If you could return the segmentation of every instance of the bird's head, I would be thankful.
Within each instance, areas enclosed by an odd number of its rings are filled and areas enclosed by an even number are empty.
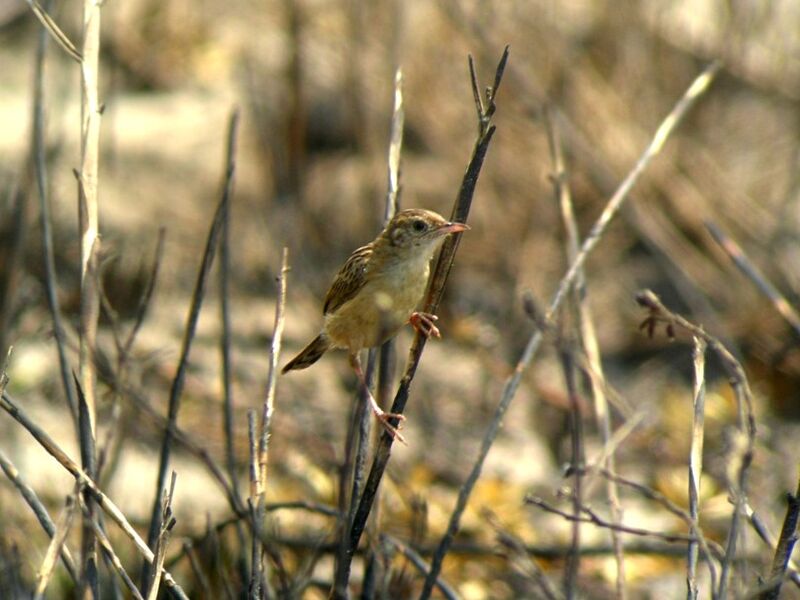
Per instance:
[[[383,236],[390,246],[397,248],[434,248],[447,234],[465,231],[469,229],[467,225],[462,223],[450,222],[435,212],[423,209],[406,209],[397,213],[384,229]]]

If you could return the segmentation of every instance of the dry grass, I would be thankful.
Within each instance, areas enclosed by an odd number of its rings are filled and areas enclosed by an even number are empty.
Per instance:
[[[103,300],[95,353],[98,475],[81,467],[78,431],[80,323],[93,287],[84,283],[74,168],[81,167],[80,86],[77,58],[50,40],[38,80],[36,50],[44,31],[30,8],[0,16],[0,212],[0,318],[3,349],[13,345],[3,408],[27,417],[0,418],[0,533],[0,597],[23,596],[47,585],[47,597],[71,597],[83,581],[87,541],[98,539],[99,590],[135,586],[144,598],[156,586],[141,570],[148,527],[170,577],[158,594],[326,598],[335,578],[368,597],[557,598],[758,596],[800,598],[797,573],[785,567],[797,516],[798,462],[800,353],[797,349],[800,130],[796,108],[800,88],[794,3],[638,3],[620,11],[614,3],[506,2],[207,2],[138,0],[102,5],[98,200]],[[444,340],[427,344],[409,389],[404,447],[385,448],[385,472],[350,571],[341,564],[351,489],[344,445],[358,401],[345,358],[332,354],[308,371],[271,380],[281,345],[290,354],[317,332],[320,297],[349,251],[372,238],[385,217],[395,68],[403,68],[404,133],[399,166],[399,203],[450,213],[478,133],[466,56],[472,53],[481,86],[488,84],[506,43],[512,48],[491,122],[496,127],[439,310]],[[41,4],[74,49],[82,49],[82,13],[76,3]],[[412,337],[404,331],[384,364],[379,396],[394,398]],[[664,119],[703,70],[717,58],[723,66],[663,138]],[[276,343],[277,276],[287,288],[282,345]],[[169,510],[155,484],[174,470],[178,475]],[[610,204],[619,216],[592,241],[591,229]],[[207,237],[224,188],[231,202]],[[654,139],[663,145],[638,172],[636,165]],[[239,107],[238,137],[226,130],[232,108]],[[168,537],[151,515],[177,519]],[[559,310],[541,310],[534,299],[553,298]],[[111,520],[95,517],[106,506],[119,507]],[[192,334],[186,324],[194,301],[198,318]],[[197,284],[204,252],[212,270]],[[363,443],[368,471],[376,447]],[[21,422],[45,436],[36,443]],[[52,236],[52,265],[42,242]],[[270,397],[269,434],[262,417]],[[575,261],[582,243],[592,253]]]

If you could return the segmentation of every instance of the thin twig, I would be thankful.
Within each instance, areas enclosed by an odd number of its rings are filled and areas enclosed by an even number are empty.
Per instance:
[[[204,298],[209,276],[218,244],[218,239],[223,220],[227,210],[227,199],[224,195],[217,206],[208,235],[193,294],[182,345],[181,353],[176,372],[172,382],[169,399],[167,423],[162,442],[157,479],[156,495],[152,509],[148,538],[148,545],[153,546],[160,529],[161,502],[160,495],[165,483],[170,460],[170,456],[186,373],[189,355],[195,334],[200,311]],[[147,565],[143,565],[142,580],[147,580]]]
[[[80,62],[82,102],[81,107],[81,168],[75,172],[78,183],[79,232],[81,237],[81,271],[80,348],[80,381],[89,412],[91,432],[94,438],[96,427],[96,376],[94,359],[100,303],[98,289],[98,262],[100,250],[99,221],[98,179],[101,108],[99,98],[100,3],[95,0],[84,0],[82,52],[82,58]]]
[[[666,142],[688,111],[709,87],[721,66],[719,62],[714,61],[694,80],[682,97],[660,124],[651,141],[633,168],[616,190],[581,246],[581,250],[571,264],[567,273],[562,279],[552,301],[549,313],[553,313],[562,303],[565,296],[573,285],[589,254],[599,242],[608,226],[619,211],[628,195],[641,176],[652,161],[660,152]]]
[[[92,590],[93,595],[96,599],[99,586],[97,568],[97,553],[96,542],[91,523],[96,517],[94,502],[88,491],[82,489],[83,502],[87,516],[83,521],[82,532],[82,544],[83,560],[81,578],[79,588],[83,589],[87,587]],[[93,479],[97,477],[95,440],[91,410],[80,382],[75,375],[74,382],[77,393],[78,403],[79,446],[83,471]]]
[[[383,534],[381,539],[391,545],[402,553],[420,573],[427,575],[430,571],[430,567],[421,555],[409,546],[391,535]],[[458,600],[460,597],[456,591],[439,576],[436,581],[436,586],[442,594],[447,600]]]
[[[66,337],[61,318],[61,311],[59,302],[52,229],[48,193],[45,139],[44,72],[44,64],[47,36],[46,31],[41,30],[37,43],[33,97],[34,97],[33,120],[33,155],[32,160],[34,164],[40,211],[40,223],[42,231],[42,251],[46,276],[45,280],[46,292],[58,354],[61,380],[70,413],[77,426],[77,403],[72,385],[71,369],[66,352]],[[52,6],[52,0],[47,0],[46,6]]]
[[[481,101],[477,99],[479,126],[479,135],[476,140],[471,159],[464,176],[459,193],[451,215],[451,221],[466,222],[482,165],[495,130],[488,120],[494,112],[494,102],[508,57],[508,47],[506,47],[496,69],[492,95],[488,99],[489,105],[484,111]],[[350,557],[357,546],[378,487],[390,455],[392,440],[391,436],[382,435],[368,479],[351,531]],[[437,260],[430,282],[425,302],[425,312],[435,313],[441,299],[443,291],[458,245],[460,235],[453,235],[446,240]],[[425,599],[431,593],[441,568],[441,564],[458,527],[470,491],[462,488],[447,530],[434,557],[420,597]],[[408,400],[409,390],[423,351],[426,339],[417,333],[410,349],[406,369],[395,397],[391,412],[402,413]],[[480,97],[471,56],[469,61],[473,84],[473,93]],[[480,472],[480,464],[470,477],[473,486]]]
[[[45,7],[41,6],[36,0],[26,0],[29,6],[34,14],[43,26],[43,31],[48,32],[69,56],[79,63],[83,63],[83,58],[81,54],[65,33],[61,30],[49,14],[49,10],[52,3],[47,1]]]
[[[255,594],[265,593],[269,598],[273,595],[268,578],[264,576],[262,568],[263,559],[260,549],[256,551],[255,542],[263,538],[263,527],[266,511],[265,505],[266,487],[268,478],[269,448],[272,421],[274,410],[279,358],[285,319],[285,309],[289,268],[288,263],[288,248],[283,247],[281,267],[277,282],[278,288],[267,382],[267,390],[262,408],[258,432],[252,431],[257,439],[251,442],[251,461],[255,461],[256,474],[251,473],[251,487],[254,485],[249,502],[249,508],[253,525],[253,537],[252,561],[258,560],[258,566],[254,561],[250,589],[251,596],[255,598]]]
[[[705,358],[706,342],[700,338],[695,337],[693,358],[694,366],[693,421],[690,447],[689,474],[688,481],[689,513],[695,530],[699,529],[699,511],[698,507],[700,494],[704,437],[705,370]],[[698,544],[690,541],[688,549],[687,564],[687,600],[696,600],[699,592],[696,576],[696,567],[698,555]],[[716,582],[712,580],[711,589],[716,591]]]
[[[572,512],[568,512],[557,508],[548,503],[541,498],[529,494],[525,499],[525,503],[542,509],[546,511],[560,516],[569,521],[579,521],[583,523],[590,523],[603,528],[616,528],[619,532],[642,536],[654,537],[669,542],[686,542],[698,539],[692,535],[680,534],[673,534],[636,527],[627,526],[621,523],[613,523],[602,518],[590,508],[586,506],[581,506],[581,512],[583,516],[575,516]]]
[[[788,492],[786,496],[787,508],[778,543],[776,547],[770,571],[770,580],[774,580],[774,584],[770,586],[760,596],[761,600],[777,600],[780,594],[782,583],[787,574],[788,565],[797,540],[798,523],[800,519],[800,482],[794,495]]]
[[[52,539],[56,532],[56,527],[49,515],[47,510],[39,499],[35,491],[24,481],[16,468],[4,453],[0,450],[0,468],[18,490],[34,513],[37,519],[49,537]],[[67,571],[74,582],[77,583],[79,576],[72,556],[68,548],[64,546],[61,551],[61,558]]]
[[[246,514],[246,509],[234,493],[224,468],[216,462],[205,445],[196,440],[177,425],[173,424],[171,428],[175,441],[191,454],[198,458],[217,483],[224,494],[232,511],[241,516]],[[148,397],[144,392],[129,384],[124,384],[114,378],[114,374],[108,371],[100,370],[101,379],[116,387],[130,399],[137,408],[151,420],[160,431],[166,432],[170,427],[168,418],[160,414],[150,405]]]
[[[645,498],[661,505],[668,511],[683,521],[691,531],[703,555],[707,559],[712,580],[716,580],[716,572],[712,559],[721,559],[724,555],[724,550],[715,542],[706,539],[701,529],[695,525],[690,514],[661,493],[650,487],[624,477],[605,468],[604,467],[587,469],[587,475],[595,470],[608,480],[631,489],[640,494]]]
[[[675,328],[680,328],[687,331],[693,336],[704,340],[717,355],[727,375],[737,401],[738,415],[738,435],[733,436],[728,462],[729,487],[734,504],[719,584],[717,593],[720,598],[726,598],[730,571],[735,556],[741,518],[745,511],[746,499],[746,480],[749,467],[752,462],[755,443],[756,425],[754,416],[752,395],[745,372],[741,364],[727,348],[715,337],[709,334],[702,328],[667,309],[656,295],[651,290],[644,290],[636,294],[636,301],[650,313],[641,326],[652,336],[658,324],[665,324],[668,336],[675,337]]]
[[[482,514],[494,530],[500,545],[506,552],[511,551],[511,566],[518,572],[535,583],[545,600],[561,600],[563,596],[550,581],[547,575],[539,565],[530,558],[528,550],[519,538],[502,527],[499,518],[489,509],[483,509]]]
[[[220,313],[221,334],[220,339],[220,349],[222,368],[223,404],[223,419],[226,465],[233,493],[238,497],[239,495],[234,446],[234,406],[231,377],[231,333],[229,281],[231,264],[229,236],[230,226],[230,213],[228,209],[233,191],[235,167],[235,156],[239,117],[239,111],[235,108],[229,116],[226,150],[224,182],[222,187],[223,203],[226,207],[220,234],[220,258],[218,267],[219,279]]]
[[[6,203],[12,207],[8,220],[10,231],[7,237],[7,247],[4,251],[6,261],[3,271],[0,275],[0,348],[8,348],[8,339],[11,334],[15,316],[20,309],[18,295],[27,246],[27,241],[30,224],[27,215],[30,212],[28,208],[30,194],[23,192],[15,180],[8,188]]]
[[[220,233],[219,246],[220,257],[218,266],[220,309],[220,341],[221,378],[223,394],[223,436],[225,451],[225,464],[232,492],[239,504],[243,504],[240,493],[236,467],[234,423],[234,400],[233,395],[231,349],[230,286],[231,263],[230,248],[231,198],[233,194],[239,119],[240,115],[238,108],[234,108],[229,116],[225,154],[225,166],[221,192],[226,208]],[[244,580],[249,576],[245,552],[239,552],[237,558],[240,577]],[[245,548],[245,532],[241,522],[236,526],[239,548]]]
[[[153,553],[126,518],[120,509],[100,489],[97,485],[42,428],[35,424],[13,400],[8,393],[3,393],[0,397],[0,407],[4,410],[29,432],[40,445],[52,456],[75,478],[77,482],[90,492],[97,503],[134,543],[137,549],[147,562],[152,562],[154,558]],[[171,575],[165,571],[163,577],[165,582],[175,596],[182,599],[187,599],[186,595]]]
[[[345,595],[349,574],[349,560],[347,556],[350,543],[350,533],[364,488],[372,420],[368,405],[367,389],[372,386],[375,370],[378,363],[378,387],[383,383],[388,385],[389,359],[393,356],[394,340],[389,338],[379,349],[369,349],[365,379],[368,387],[360,386],[356,395],[345,444],[344,458],[340,478],[339,503],[341,518],[338,529],[340,533],[340,550],[337,556],[334,578],[334,586],[340,596]],[[402,69],[397,67],[394,80],[394,98],[387,159],[387,187],[384,209],[384,226],[388,223],[397,212],[401,188],[401,163],[404,126],[403,84]],[[376,529],[379,513],[379,500],[377,492],[373,503],[377,508],[371,512],[370,522]],[[362,588],[369,588],[367,576],[376,577],[375,569],[366,569]],[[377,395],[379,403],[385,404],[388,394],[382,394],[380,389]],[[348,482],[351,488],[348,496],[347,490]],[[375,564],[370,555],[368,562]]]
[[[55,531],[50,544],[37,574],[37,583],[34,598],[36,600],[41,600],[43,596],[53,572],[59,556],[63,557],[66,549],[64,545],[70,529],[76,506],[76,499],[75,495],[69,495],[66,500],[65,506],[55,526]]]
[[[559,351],[570,407],[570,432],[571,448],[570,469],[573,475],[574,483],[570,493],[572,500],[573,510],[572,531],[570,549],[564,574],[564,589],[566,598],[571,599],[576,597],[580,565],[581,525],[580,515],[584,501],[582,469],[583,465],[583,431],[581,413],[578,397],[575,362],[567,340],[561,339],[559,343]]]
[[[614,194],[582,246],[580,252],[561,281],[559,288],[550,304],[548,311],[548,318],[560,308],[567,291],[572,288],[575,279],[588,255],[598,243],[613,216],[617,213],[630,190],[689,108],[708,86],[718,68],[715,62],[698,76],[681,99],[667,116],[658,129],[653,139],[636,165]],[[512,374],[505,383],[499,402],[483,440],[480,455],[473,470],[479,474],[484,460],[496,436],[499,425],[517,391],[523,374],[531,362],[542,340],[542,333],[538,328],[531,336],[516,365]],[[462,500],[466,505],[466,497]]]
[[[749,522],[763,542],[767,544],[769,548],[773,550],[777,549],[777,543],[774,537],[770,532],[768,528],[761,518],[753,509],[747,501],[744,505],[744,510]],[[790,557],[788,565],[788,576],[797,587],[800,588],[800,567],[796,561]]]
[[[147,600],[156,600],[162,576],[166,550],[171,531],[177,522],[173,515],[172,504],[177,475],[173,470],[169,488],[164,489],[162,493],[161,504],[162,504],[161,511],[160,528],[154,550],[154,559],[152,564],[151,579],[148,587]]]
[[[259,437],[258,456],[260,474],[259,479],[262,486],[266,486],[268,471],[268,459],[269,439],[274,408],[280,353],[285,320],[285,310],[289,267],[288,248],[284,247],[282,253],[281,267],[277,282],[278,289],[272,339],[270,351],[270,360],[267,381],[267,391],[262,408]],[[262,488],[259,493],[263,495],[266,489]]]
[[[258,508],[262,494],[263,485],[260,479],[261,473],[258,464],[258,449],[257,418],[255,409],[249,409],[248,414],[249,463],[250,495],[248,502],[251,524],[252,537],[251,544],[251,567],[248,591],[248,597],[252,600],[260,600],[263,576],[263,555],[260,537],[261,521],[258,514]]]
[[[403,100],[403,79],[402,68],[398,67],[395,72],[394,87],[394,101],[390,132],[390,139],[387,162],[388,179],[384,218],[384,222],[388,222],[393,217],[397,210],[401,182],[401,159],[405,116]]]
[[[731,258],[742,273],[748,277],[756,286],[772,303],[775,308],[785,319],[798,335],[800,335],[800,315],[781,292],[772,284],[748,258],[742,249],[731,237],[727,235],[713,222],[708,221],[704,224],[715,240]]]
[[[100,526],[96,521],[92,521],[92,526],[100,548],[104,555],[107,561],[117,573],[125,585],[128,591],[135,600],[143,600],[141,593],[128,574],[117,555],[114,551],[110,541]]]
[[[603,369],[594,321],[587,300],[586,279],[582,268],[577,273],[574,289],[574,296],[580,331],[580,341],[589,366],[588,371],[594,405],[596,421],[602,437],[604,452],[602,464],[612,471],[616,470],[614,452],[610,451],[611,431],[611,420],[608,400],[605,391],[607,385]],[[560,210],[566,233],[567,254],[569,262],[574,261],[579,251],[581,241],[573,206],[566,165],[563,153],[561,136],[550,110],[545,107],[544,119],[553,169],[552,179],[557,203]],[[610,535],[615,550],[616,574],[616,595],[619,600],[626,600],[624,549],[622,536],[612,529]],[[619,522],[622,518],[622,511],[616,486],[613,481],[608,481],[606,488],[612,519]]]
[[[96,390],[97,376],[95,362],[97,334],[100,311],[99,274],[98,268],[101,245],[99,222],[99,199],[98,195],[100,126],[102,109],[99,98],[100,19],[102,3],[95,0],[84,0],[80,69],[81,76],[80,167],[78,174],[78,196],[79,234],[81,238],[80,268],[79,359],[79,378],[81,390],[79,403],[81,455],[84,471],[92,478],[96,477],[96,457],[97,409]],[[97,546],[91,522],[95,517],[92,497],[85,494],[84,499],[89,518],[83,520],[82,535],[82,575],[79,587],[79,596],[88,588],[94,598],[99,598],[99,584],[97,576]],[[57,36],[63,46],[65,41]]]

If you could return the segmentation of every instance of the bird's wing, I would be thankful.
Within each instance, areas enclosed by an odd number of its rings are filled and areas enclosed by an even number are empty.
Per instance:
[[[367,281],[369,260],[373,252],[373,244],[368,244],[354,251],[337,274],[325,298],[323,309],[323,314],[327,314],[332,312],[354,297]]]

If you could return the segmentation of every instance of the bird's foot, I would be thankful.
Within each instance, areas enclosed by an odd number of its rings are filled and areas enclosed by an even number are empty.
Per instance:
[[[378,404],[368,386],[362,369],[358,354],[357,352],[350,355],[350,362],[366,394],[372,412],[387,432],[393,439],[398,440],[404,444],[407,444],[404,438],[398,431],[399,423],[405,420],[405,416],[398,413],[392,413],[384,411]],[[389,422],[390,419],[398,419],[398,427],[396,427]]]
[[[405,420],[405,416],[398,413],[391,413],[383,411],[379,407],[373,406],[373,413],[379,422],[393,439],[397,440],[407,445],[407,443],[402,435],[399,431],[399,422],[397,427],[394,426],[388,421],[393,418],[397,419],[401,422]]]
[[[414,311],[410,317],[409,322],[416,331],[428,338],[433,337],[440,338],[441,334],[435,323],[439,317],[431,313],[419,312]]]

